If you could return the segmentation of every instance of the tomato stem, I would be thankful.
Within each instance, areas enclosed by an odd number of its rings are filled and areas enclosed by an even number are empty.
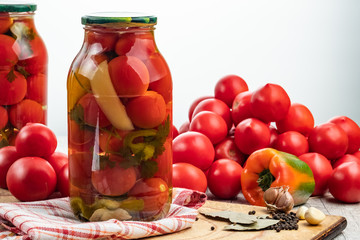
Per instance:
[[[272,183],[275,179],[275,178],[271,173],[269,169],[264,169],[260,174],[259,172],[259,177],[257,181],[258,184],[261,189],[265,192],[270,187]]]

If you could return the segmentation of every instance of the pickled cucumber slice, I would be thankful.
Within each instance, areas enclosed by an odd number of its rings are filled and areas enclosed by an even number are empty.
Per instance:
[[[108,69],[108,65],[107,61],[104,61],[99,64],[97,69],[93,77],[90,81],[90,84],[96,100],[99,106],[108,119],[114,127],[120,130],[133,130],[134,127],[131,121],[126,112],[125,106],[123,105],[114,88],[112,84]]]

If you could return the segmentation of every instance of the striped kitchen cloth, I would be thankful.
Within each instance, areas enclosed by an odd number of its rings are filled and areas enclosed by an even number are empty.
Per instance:
[[[179,188],[174,188],[173,195],[173,199],[170,210],[166,218],[152,222],[120,221],[113,219],[102,222],[81,222],[76,218],[71,210],[69,202],[69,198],[60,198],[48,200],[32,202],[0,203],[0,222],[2,226],[0,232],[0,239],[94,239],[135,239],[176,232],[191,227],[195,220],[198,213],[197,209],[201,207],[205,202],[207,197],[205,193]]]

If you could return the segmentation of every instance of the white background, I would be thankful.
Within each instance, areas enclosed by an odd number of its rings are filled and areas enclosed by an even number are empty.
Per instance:
[[[38,4],[35,19],[38,31],[46,43],[49,55],[48,124],[58,135],[67,135],[66,110],[66,79],[70,64],[81,47],[83,39],[83,31],[80,19],[85,14],[98,11],[140,11],[158,15],[158,24],[155,33],[157,45],[170,66],[174,85],[174,123],[178,128],[187,118],[188,108],[193,100],[204,95],[212,95],[215,84],[222,76],[235,73],[245,79],[252,91],[269,82],[282,85],[289,95],[292,101],[304,104],[312,111],[317,125],[336,115],[346,115],[360,124],[359,90],[360,86],[360,1],[334,0],[275,0],[199,1],[193,0],[171,1],[91,0],[65,0],[59,1],[39,0],[34,2]]]

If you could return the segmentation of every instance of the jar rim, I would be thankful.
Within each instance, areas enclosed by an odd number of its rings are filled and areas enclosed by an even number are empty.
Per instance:
[[[153,15],[144,13],[134,12],[94,12],[96,13],[91,13],[82,17],[80,22],[84,25],[97,24],[122,23],[128,24],[131,23],[135,24],[137,23],[142,24],[146,24],[155,25],[157,22],[157,17]]]
[[[21,1],[15,1],[11,0],[13,1],[2,1],[0,4],[0,12],[32,12],[36,11],[37,7],[38,6],[34,3]]]

